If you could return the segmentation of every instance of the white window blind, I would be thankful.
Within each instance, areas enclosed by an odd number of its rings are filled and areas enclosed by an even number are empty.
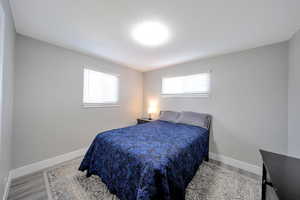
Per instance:
[[[173,77],[163,78],[162,81],[162,93],[163,95],[180,96],[190,96],[188,95],[195,96],[208,96],[210,89],[210,73],[202,73],[200,74],[189,75],[187,76]]]
[[[84,77],[83,98],[83,103],[86,104],[114,104],[118,102],[118,84],[119,80],[118,76],[113,75],[92,70],[84,68]]]

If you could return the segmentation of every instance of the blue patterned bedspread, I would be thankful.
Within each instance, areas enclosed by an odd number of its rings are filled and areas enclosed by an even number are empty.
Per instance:
[[[153,122],[107,131],[97,135],[85,156],[80,166],[79,170],[83,171],[87,170],[87,176],[94,175],[98,175],[107,186],[111,193],[116,194],[120,200],[185,200],[185,189],[194,176],[204,157],[208,151],[208,132],[206,129],[194,126],[172,123],[158,120]]]

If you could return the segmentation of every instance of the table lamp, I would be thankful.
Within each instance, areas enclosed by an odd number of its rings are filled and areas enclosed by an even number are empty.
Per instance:
[[[152,116],[151,115],[157,112],[155,111],[157,110],[155,106],[151,106],[148,108],[149,120],[153,119],[152,118]]]

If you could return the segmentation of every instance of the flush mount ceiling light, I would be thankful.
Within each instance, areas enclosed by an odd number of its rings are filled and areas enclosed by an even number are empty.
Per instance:
[[[143,45],[152,47],[161,45],[165,43],[169,40],[169,32],[168,28],[164,25],[158,22],[154,21],[146,21],[135,26],[132,31],[132,36],[134,40]]]

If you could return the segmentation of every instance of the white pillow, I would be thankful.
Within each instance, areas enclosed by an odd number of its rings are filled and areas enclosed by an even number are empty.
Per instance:
[[[181,112],[179,117],[176,121],[176,123],[180,123],[185,124],[202,127],[202,128],[209,129],[210,122],[211,116],[209,114],[199,113],[191,112],[187,112],[183,111],[185,112]]]
[[[161,113],[159,119],[159,120],[173,122],[175,123],[180,115],[180,113],[179,112],[169,111],[161,111]]]

